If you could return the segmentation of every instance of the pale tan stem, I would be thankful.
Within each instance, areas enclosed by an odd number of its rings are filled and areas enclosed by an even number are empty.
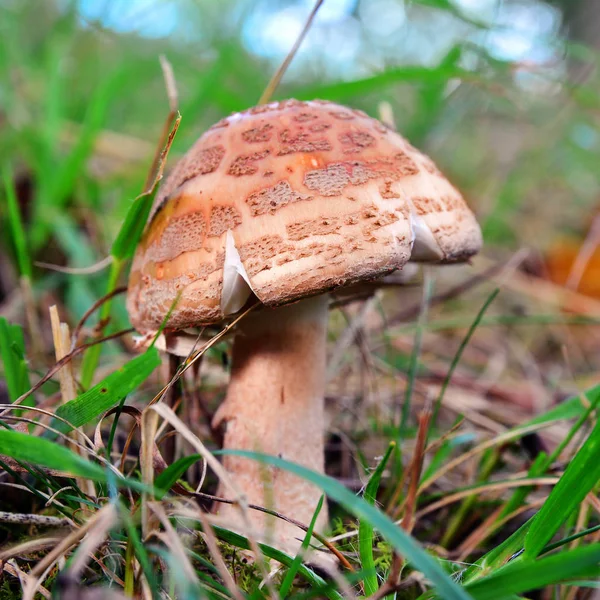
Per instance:
[[[55,347],[55,354],[57,362],[64,358],[70,351],[71,340],[69,327],[67,323],[61,322],[56,305],[52,305],[49,309],[54,343]],[[62,398],[62,402],[67,403],[77,397],[77,388],[74,376],[72,363],[67,363],[58,373]],[[84,491],[91,498],[97,497],[94,485],[92,481],[78,477],[76,480],[80,489]],[[81,431],[76,429],[68,434],[69,436],[76,440],[80,445],[85,446],[85,440]],[[75,443],[72,447],[75,453],[82,455],[81,451]],[[89,507],[83,502],[81,506],[84,513],[87,513]]]
[[[277,309],[265,309],[243,320],[234,342],[231,379],[226,398],[215,416],[214,425],[225,425],[224,448],[256,451],[280,457],[322,473],[324,469],[324,403],[326,355],[327,297],[321,296]],[[318,488],[288,472],[241,457],[226,456],[223,464],[237,485],[246,495],[248,503],[268,507],[304,523],[309,524],[322,492]],[[296,550],[305,532],[290,524],[258,511],[249,511],[250,522],[258,538],[288,551]],[[238,510],[225,504],[214,507],[226,526],[241,531],[242,525]],[[327,511],[324,505],[317,523],[317,529],[322,531],[327,522]],[[227,496],[227,490],[220,489],[218,493]]]

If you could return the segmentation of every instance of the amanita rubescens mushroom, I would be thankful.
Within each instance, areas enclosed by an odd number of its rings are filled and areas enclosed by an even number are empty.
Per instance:
[[[384,275],[402,267],[410,260],[446,263],[466,260],[481,248],[481,235],[476,220],[457,190],[441,174],[431,160],[396,133],[360,111],[323,101],[301,102],[290,100],[261,106],[228,117],[209,129],[177,165],[159,191],[131,270],[127,305],[132,323],[141,333],[155,333],[177,296],[182,294],[166,326],[172,331],[219,322],[239,311],[253,293],[264,306],[241,321],[234,340],[231,379],[226,398],[215,417],[216,424],[225,424],[225,448],[255,450],[279,456],[321,472],[324,467],[323,403],[325,380],[328,291]],[[226,456],[223,463],[251,503],[265,505],[308,524],[321,492],[304,480],[243,458]],[[280,520],[266,521],[264,513],[249,511],[254,526],[262,537],[268,529],[273,543],[291,550],[300,531]],[[215,507],[234,529],[242,526],[237,510],[226,505]],[[323,529],[328,517],[323,509],[316,527]]]

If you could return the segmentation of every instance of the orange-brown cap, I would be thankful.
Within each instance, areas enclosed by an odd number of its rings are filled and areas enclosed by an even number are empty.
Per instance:
[[[178,294],[182,294],[167,326],[174,329],[214,323],[240,309],[252,291],[264,305],[278,305],[363,280],[375,278],[403,267],[409,259],[442,262],[463,261],[480,250],[481,234],[475,218],[457,190],[441,174],[430,159],[410,145],[406,140],[363,112],[324,101],[301,102],[292,100],[257,107],[230,116],[210,128],[182,159],[160,189],[132,266],[128,295],[128,308],[132,323],[139,331],[156,331]]]

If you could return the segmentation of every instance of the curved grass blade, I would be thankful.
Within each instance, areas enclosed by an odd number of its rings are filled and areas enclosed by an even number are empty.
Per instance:
[[[446,600],[465,600],[470,599],[470,595],[449,577],[433,558],[410,536],[402,530],[386,515],[363,499],[356,496],[337,481],[300,465],[272,456],[259,453],[236,450],[224,450],[219,453],[246,457],[255,460],[283,469],[303,478],[317,486],[346,509],[360,519],[367,519],[392,546],[408,560],[414,568],[420,570],[432,583],[435,587],[437,592]]]
[[[322,578],[304,564],[300,564],[297,572],[305,578],[307,582],[323,595],[331,600],[342,600],[343,597]],[[251,550],[251,546],[247,538],[239,534],[220,527],[213,525],[213,530],[218,537],[228,543],[241,549],[247,550]],[[291,568],[294,559],[285,553],[268,545],[259,543],[259,547],[262,553],[267,557],[276,560],[285,566]]]
[[[0,454],[21,461],[97,481],[106,481],[106,474],[102,467],[83,458],[66,448],[43,438],[9,430],[0,430]]]
[[[436,427],[438,413],[448,386],[465,349],[480,323],[485,313],[500,292],[500,288],[496,288],[487,299],[479,311],[461,343],[453,359],[447,374],[442,385],[437,399],[434,405],[434,409],[432,417],[432,429]]]
[[[201,454],[194,454],[182,457],[170,465],[158,475],[154,478],[154,485],[157,490],[159,490],[159,499],[163,497],[170,489],[193,464],[202,459]]]
[[[9,399],[13,402],[23,394],[31,388],[27,361],[25,357],[25,346],[23,332],[22,328],[18,325],[9,324],[4,317],[0,317],[0,358],[4,366],[4,377],[8,390]]]
[[[2,171],[3,184],[7,202],[8,211],[8,222],[13,241],[18,264],[21,275],[30,279],[32,278],[32,267],[27,242],[13,180],[13,175],[8,165],[5,165]]]
[[[359,552],[362,569],[365,575],[363,582],[365,595],[370,596],[376,593],[379,588],[373,554],[373,544],[374,534],[373,527],[369,520],[362,518],[359,523],[358,533],[359,545]],[[389,459],[396,445],[392,440],[385,454],[373,472],[365,488],[363,496],[364,500],[373,506],[375,503],[377,493],[382,475]]]
[[[566,581],[575,578],[594,578],[600,576],[600,544],[593,544],[557,554],[531,562],[527,561],[516,562],[508,565],[492,575],[466,585],[466,588],[472,596],[478,600],[496,600],[515,594],[521,594],[536,589]]]
[[[524,548],[524,558],[532,559],[538,556],[570,514],[576,509],[590,491],[597,485],[600,478],[600,420],[575,456],[535,517],[525,539]]]
[[[126,396],[135,390],[152,372],[160,363],[160,357],[156,349],[152,348],[127,363],[123,367],[112,373],[99,383],[76,398],[62,405],[57,409],[56,414],[69,422],[75,427],[79,427],[89,422],[118,403]],[[64,423],[56,428],[65,428]]]
[[[287,597],[295,577],[302,562],[304,552],[308,549],[317,518],[322,508],[324,500],[324,496],[321,496],[318,503],[302,543],[301,548],[293,561],[281,584],[279,591],[280,596],[283,598]]]

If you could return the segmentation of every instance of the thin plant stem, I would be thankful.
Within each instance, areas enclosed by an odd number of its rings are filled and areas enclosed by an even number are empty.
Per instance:
[[[273,95],[286,71],[297,52],[301,44],[309,30],[318,11],[325,0],[317,0],[306,22],[304,27],[290,51],[267,85],[258,102],[259,105],[268,103]]]
[[[480,310],[462,341],[455,355],[442,386],[438,397],[435,403],[432,418],[432,430],[436,426],[438,414],[442,403],[443,398],[456,368],[466,347],[481,321],[485,313],[498,294],[500,289],[496,288],[490,295]]]

